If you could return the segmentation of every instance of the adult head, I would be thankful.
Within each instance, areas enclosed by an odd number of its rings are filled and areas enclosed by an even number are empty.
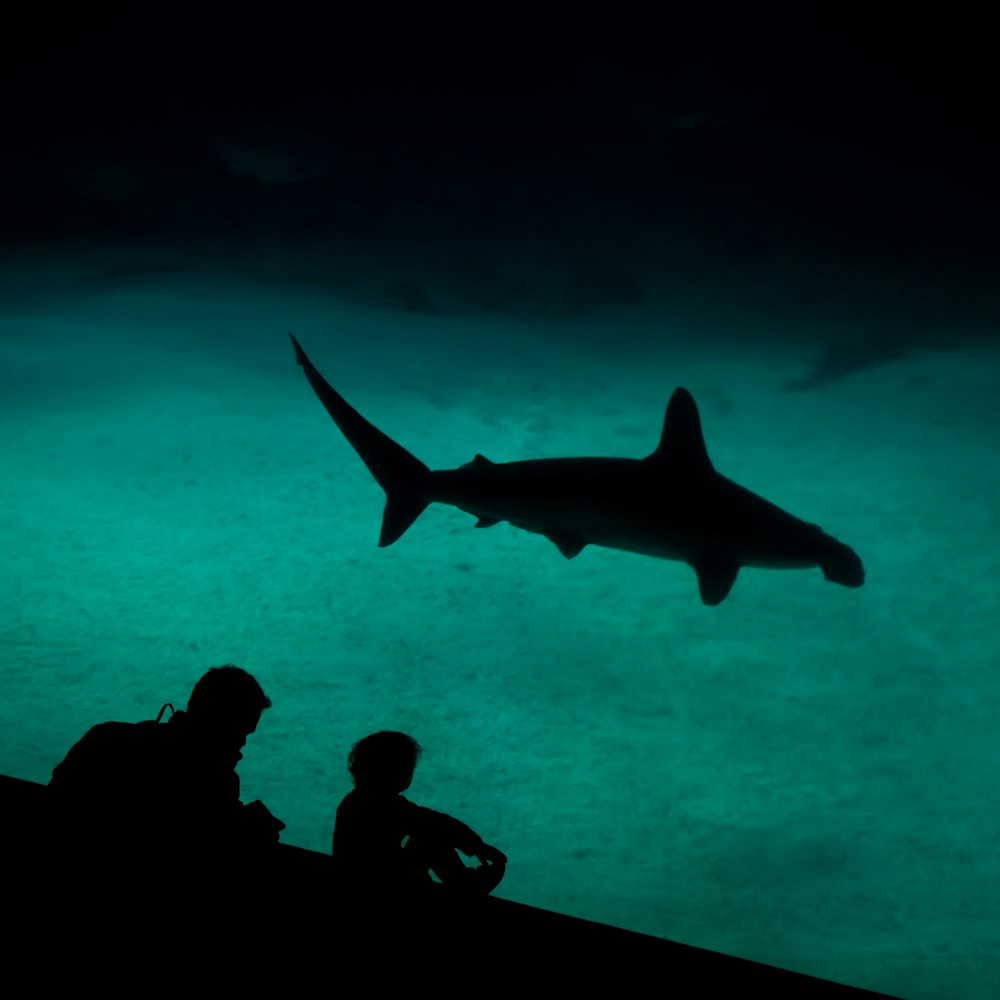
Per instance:
[[[271,706],[271,702],[253,676],[243,669],[231,664],[210,669],[196,684],[189,699],[187,712],[189,721],[204,737],[229,749],[240,750],[245,744],[247,737],[255,731],[263,711]]]

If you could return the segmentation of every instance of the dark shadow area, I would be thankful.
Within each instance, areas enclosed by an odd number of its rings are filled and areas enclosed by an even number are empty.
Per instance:
[[[224,897],[206,868],[194,877],[129,882],[110,892],[99,873],[91,872],[91,891],[81,895],[66,878],[59,845],[69,832],[53,829],[47,786],[0,775],[0,843],[9,893],[5,901],[6,975],[33,974],[53,988],[95,987],[114,992],[166,989],[195,974],[201,987],[294,995],[319,983],[351,988],[407,985],[448,995],[455,989],[471,992],[551,984],[567,991],[598,987],[630,989],[661,988],[675,996],[736,995],[753,992],[772,998],[875,997],[874,993],[493,897],[457,898],[432,884],[420,894],[391,901],[342,896],[329,856],[282,844],[276,846],[267,863],[244,870],[242,890]]]
[[[942,321],[953,320],[953,304],[994,325],[999,314],[995,288],[998,149],[992,111],[991,59],[973,26],[907,19],[908,38],[868,13],[858,26],[806,15],[794,21],[730,13],[721,24],[689,5],[676,5],[645,41],[641,25],[532,18],[531,26],[431,24],[345,24],[341,15],[239,25],[200,14],[196,28],[179,18],[149,31],[142,16],[95,18],[27,30],[0,77],[13,100],[5,127],[10,154],[0,166],[0,245],[19,246],[83,239],[177,251],[176,268],[236,269],[257,279],[315,284],[357,300],[414,313],[570,317],[658,298],[757,309],[775,320],[794,302],[806,313],[845,309],[834,298],[847,284],[872,295],[901,280],[909,297],[929,301],[946,289]]]

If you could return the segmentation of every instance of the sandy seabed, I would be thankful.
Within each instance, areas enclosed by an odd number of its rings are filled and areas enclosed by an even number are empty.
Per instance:
[[[405,729],[425,750],[409,797],[462,818],[511,857],[500,896],[916,1000],[993,998],[1000,883],[996,640],[1000,462],[1000,352],[982,343],[916,352],[801,391],[784,391],[817,357],[809,336],[768,338],[733,325],[692,329],[655,303],[590,317],[556,320],[414,315],[341,300],[316,287],[170,269],[84,282],[99,265],[67,251],[5,269],[0,308],[0,452],[3,456],[0,760],[4,773],[40,781],[93,722],[152,718],[165,701],[180,706],[205,668],[232,661],[254,672],[274,701],[240,764],[244,799],[262,798],[287,824],[287,842],[328,851],[336,804],[350,787],[344,761],[353,741],[376,729]],[[480,452],[495,461],[585,454],[642,457],[656,445],[669,392],[685,384],[699,401],[708,449],[718,470],[854,546],[866,562],[867,584],[857,592],[824,582],[819,572],[744,571],[721,607],[704,608],[688,567],[591,547],[569,562],[546,540],[503,525],[476,531],[468,514],[435,505],[390,549],[376,548],[383,495],[317,402],[294,362],[287,331],[293,330],[320,370],[368,418],[435,469],[458,466]]]

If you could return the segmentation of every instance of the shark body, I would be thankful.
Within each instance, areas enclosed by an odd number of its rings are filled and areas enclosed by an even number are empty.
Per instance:
[[[696,573],[701,599],[707,605],[717,605],[727,597],[742,566],[779,569],[820,567],[826,580],[857,588],[865,582],[862,562],[850,547],[716,472],[707,454],[696,403],[687,389],[677,388],[668,403],[659,446],[644,459],[585,457],[494,463],[478,454],[469,464],[450,470],[432,470],[364,418],[329,385],[293,337],[297,360],[320,401],[387,495],[379,544],[386,547],[398,539],[431,502],[452,505],[476,517],[476,528],[504,522],[548,538],[566,558],[573,558],[589,544],[687,563]]]

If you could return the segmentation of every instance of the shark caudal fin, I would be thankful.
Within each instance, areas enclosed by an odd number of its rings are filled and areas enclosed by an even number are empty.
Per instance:
[[[428,467],[360,415],[331,387],[313,365],[295,338],[290,334],[298,364],[302,366],[310,384],[332,418],[384,491],[387,497],[379,542],[380,547],[388,546],[401,537],[429,504],[426,494],[426,483],[430,474]]]

